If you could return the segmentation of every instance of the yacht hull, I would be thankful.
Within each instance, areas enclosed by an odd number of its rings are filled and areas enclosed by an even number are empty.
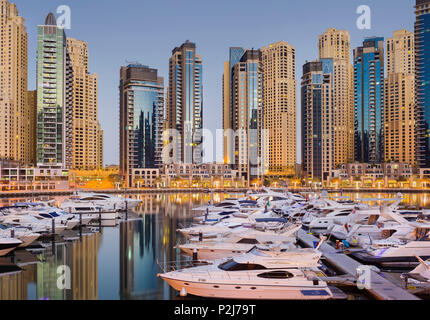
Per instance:
[[[19,247],[20,248],[25,248],[32,244],[33,242],[37,240],[40,236],[39,234],[33,234],[31,235],[27,235],[18,237],[19,240],[23,242]]]
[[[211,283],[191,282],[173,279],[160,275],[160,277],[168,283],[171,287],[177,291],[182,292],[185,290],[186,294],[202,297],[209,298],[232,299],[247,300],[253,299],[258,300],[327,300],[332,298],[332,295],[330,291],[327,287],[319,287],[315,286],[310,288],[290,286],[247,285],[223,284]]]
[[[0,243],[0,257],[1,257],[5,256],[18,247],[18,244],[4,244]]]

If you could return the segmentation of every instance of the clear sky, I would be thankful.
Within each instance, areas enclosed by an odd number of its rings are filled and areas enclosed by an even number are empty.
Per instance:
[[[25,17],[29,38],[29,89],[35,89],[37,25],[43,23],[48,12],[56,12],[58,5],[68,5],[71,9],[71,30],[66,31],[67,35],[88,42],[90,53],[90,72],[99,74],[99,119],[104,130],[104,149],[105,164],[117,164],[119,151],[119,102],[118,91],[120,67],[128,61],[136,61],[159,70],[159,74],[165,77],[165,87],[168,82],[168,60],[174,47],[188,40],[196,43],[198,52],[203,57],[204,107],[204,127],[214,131],[222,128],[222,84],[223,62],[228,59],[229,46],[241,46],[247,48],[259,48],[270,43],[284,40],[296,47],[297,80],[299,89],[303,63],[318,58],[318,35],[330,27],[350,30],[353,47],[360,45],[364,37],[373,36],[391,37],[393,31],[404,28],[413,31],[415,0],[259,0],[124,0],[120,1],[106,0],[11,0],[17,5],[21,16]],[[367,5],[371,8],[372,20],[371,30],[359,30],[356,26],[358,15],[356,11],[359,5]],[[298,161],[300,162],[300,120],[298,116]],[[298,89],[298,113],[300,112],[300,97]]]

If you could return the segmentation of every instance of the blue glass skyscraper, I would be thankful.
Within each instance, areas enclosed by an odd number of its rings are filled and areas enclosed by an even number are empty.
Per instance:
[[[415,46],[416,58],[416,145],[416,160],[419,166],[425,168],[430,168],[430,0],[416,0]]]
[[[355,119],[355,161],[366,163],[379,163],[384,161],[384,138],[383,134],[384,130],[383,117],[384,93],[384,38],[378,37],[365,39],[362,47],[359,47],[354,50],[354,97]]]

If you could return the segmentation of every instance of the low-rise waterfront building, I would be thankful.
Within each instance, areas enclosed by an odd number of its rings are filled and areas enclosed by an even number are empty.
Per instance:
[[[28,166],[24,166],[17,162],[6,160],[0,160],[0,190],[3,191],[50,190],[67,190],[69,187],[69,170],[56,168],[37,168]]]
[[[176,188],[181,187],[191,187],[198,188],[196,187],[213,188],[236,187],[242,187],[246,185],[246,179],[243,177],[238,177],[238,170],[233,170],[231,166],[223,163],[209,163],[207,164],[172,164],[164,166],[163,175],[164,186]]]
[[[382,163],[378,164],[360,163],[357,162],[340,165],[337,170],[333,171],[332,175],[329,182],[329,187],[340,188],[344,187],[363,188],[403,188],[412,187],[414,182],[418,179],[417,173],[411,165],[407,163]]]

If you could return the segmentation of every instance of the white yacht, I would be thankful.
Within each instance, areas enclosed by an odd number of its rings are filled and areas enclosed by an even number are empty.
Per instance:
[[[40,234],[38,233],[33,232],[26,228],[20,227],[15,228],[4,224],[0,224],[0,238],[4,238],[13,236],[15,238],[23,242],[18,246],[21,248],[26,248],[40,237]]]
[[[213,260],[240,255],[248,252],[258,245],[268,246],[270,247],[291,248],[296,242],[296,237],[295,235],[302,225],[293,225],[282,232],[264,232],[250,229],[245,231],[228,234],[226,234],[214,240],[198,241],[196,238],[187,244],[179,245],[179,248],[186,254],[190,256],[197,254],[197,260]]]
[[[12,251],[18,247],[22,244],[22,241],[19,240],[14,238],[1,238],[0,236],[0,257],[5,256]]]
[[[353,209],[327,209],[322,211],[317,214],[311,213],[307,216],[303,218],[302,222],[304,227],[311,230],[326,230],[333,224],[335,220],[343,223],[347,222],[349,215],[352,213]]]
[[[32,231],[36,233],[52,233],[52,220],[43,219],[43,220],[30,215],[24,215],[12,215],[0,216],[0,222],[6,224],[16,227],[25,227]],[[54,234],[61,234],[65,229],[66,231],[66,226],[62,224],[55,223],[54,228],[55,226]]]
[[[102,208],[102,211],[125,211],[126,209],[130,210],[134,208],[139,205],[142,201],[137,199],[127,198],[120,196],[105,194],[91,193],[87,193],[81,192],[77,196],[71,197],[71,200],[77,200],[90,203],[97,207]]]
[[[301,300],[325,300],[334,297],[326,283],[319,278],[317,274],[321,253],[312,249],[303,249],[284,252],[266,251],[255,249],[249,253],[229,259],[216,260],[212,265],[201,266],[167,272],[158,275],[183,296],[190,294],[191,295],[209,298],[240,299]]]
[[[405,280],[407,285],[412,287],[419,288],[430,288],[430,260],[425,261],[419,257],[417,256],[416,258],[420,263],[416,268],[409,273],[403,274],[401,276],[402,279]]]
[[[426,259],[430,259],[430,224],[420,222],[416,222],[410,225],[415,226],[415,230],[408,235],[407,237],[402,239],[394,236],[385,239],[373,241],[369,247],[367,247],[365,251],[361,251],[350,253],[353,257],[363,262],[370,263],[382,266],[399,267],[404,267],[408,268],[417,265],[416,255]]]
[[[101,216],[101,220],[116,220],[119,216],[117,210],[105,211],[100,207],[96,206],[93,202],[89,201],[79,200],[71,200],[61,203],[60,208],[66,212],[77,215],[82,215],[83,219],[99,220]]]

